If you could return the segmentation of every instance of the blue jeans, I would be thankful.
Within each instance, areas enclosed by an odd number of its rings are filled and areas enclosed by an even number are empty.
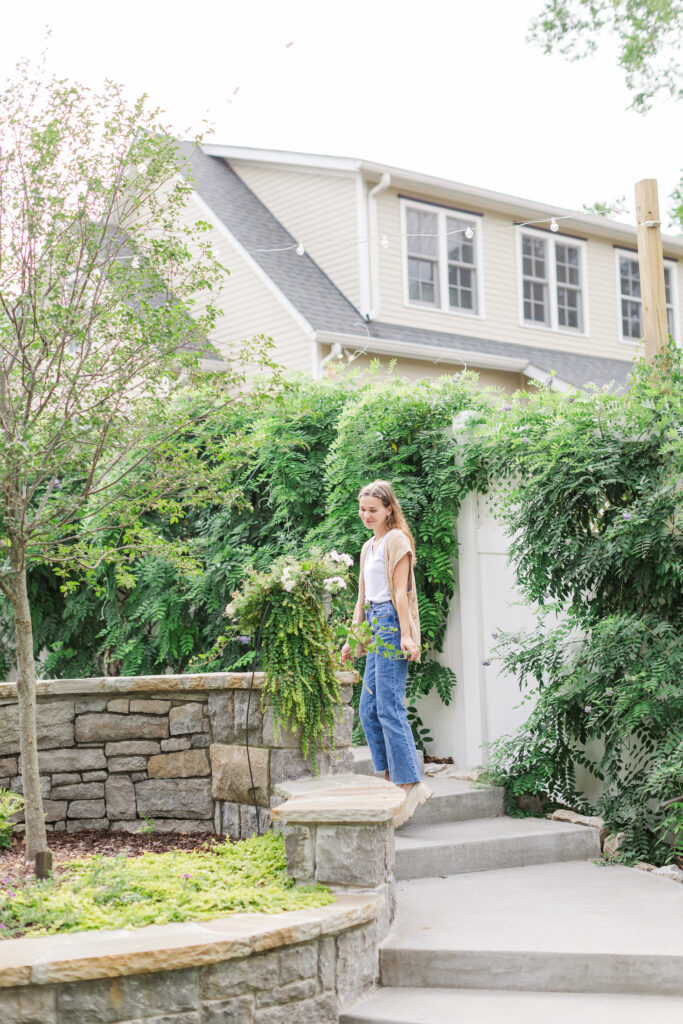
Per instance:
[[[389,770],[390,780],[398,785],[420,781],[421,773],[415,745],[403,703],[409,662],[400,651],[400,629],[398,615],[392,601],[371,604],[365,615],[372,628],[373,636],[393,646],[396,650],[368,652],[360,701],[359,713],[376,772]]]

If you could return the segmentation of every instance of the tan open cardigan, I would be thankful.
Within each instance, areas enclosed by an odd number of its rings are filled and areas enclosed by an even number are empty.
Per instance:
[[[414,574],[414,558],[410,539],[400,528],[394,528],[388,533],[384,550],[387,584],[392,603],[397,607],[394,583],[394,571],[400,559],[407,553],[410,557],[410,565],[408,585],[408,615],[411,639],[420,647],[421,639],[419,613]],[[358,597],[353,616],[353,624],[365,621],[364,559],[374,539],[373,535],[364,545],[361,552],[359,578]],[[363,652],[358,646],[354,656],[359,657]]]

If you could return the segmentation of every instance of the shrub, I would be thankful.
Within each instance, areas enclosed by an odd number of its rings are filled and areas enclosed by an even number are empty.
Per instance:
[[[495,476],[509,481],[503,511],[513,541],[511,550],[519,583],[528,599],[540,606],[538,627],[526,633],[501,636],[498,651],[507,670],[517,675],[523,687],[535,688],[536,703],[529,719],[516,733],[493,744],[487,776],[514,792],[540,793],[557,802],[603,814],[612,831],[625,831],[622,860],[670,861],[683,841],[682,804],[663,805],[683,792],[683,402],[680,353],[672,348],[659,366],[638,365],[628,394],[557,395],[547,387],[525,405],[520,403],[489,422],[473,441],[467,458],[480,487]],[[576,780],[579,766],[605,784],[602,796],[590,806]]]
[[[13,825],[10,819],[16,814],[24,808],[24,800],[22,796],[6,789],[0,788],[0,849],[9,848],[11,844]]]

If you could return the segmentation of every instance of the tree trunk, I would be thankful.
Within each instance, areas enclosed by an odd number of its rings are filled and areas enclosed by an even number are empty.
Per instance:
[[[24,545],[20,540],[10,536],[13,575],[9,584],[14,617],[18,674],[17,684],[23,791],[25,806],[26,844],[26,861],[33,864],[36,853],[48,850],[39,773],[36,716],[36,680],[31,613],[28,597]]]

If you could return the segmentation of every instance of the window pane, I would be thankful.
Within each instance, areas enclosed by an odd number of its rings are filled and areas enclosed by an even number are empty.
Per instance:
[[[641,295],[640,286],[639,268],[637,260],[620,257],[620,270],[621,290],[622,296],[630,296],[640,298]]]
[[[437,265],[435,261],[422,259],[408,258],[408,270],[409,298],[414,301],[435,305],[438,301],[437,272]]]
[[[470,269],[449,264],[448,272],[449,276],[449,304],[451,308],[458,308],[476,312],[475,289],[475,272]]]
[[[558,324],[562,327],[580,330],[582,328],[581,313],[581,302],[580,293],[578,290],[562,286],[558,286]]]
[[[640,303],[632,300],[622,298],[621,306],[622,310],[622,328],[623,336],[628,338],[641,339],[641,310]]]
[[[578,248],[574,246],[570,246],[562,244],[556,244],[556,262],[557,278],[558,282],[579,286],[580,282],[579,275],[579,263]]]
[[[667,306],[672,305],[671,288],[671,284],[670,267],[664,267],[665,295],[665,299]]]
[[[436,214],[407,207],[406,225],[407,237],[407,250],[409,254],[436,258],[438,254],[438,219]]]
[[[522,234],[523,310],[524,319],[533,323],[549,325],[549,314],[546,263],[546,240]]]
[[[466,239],[465,232],[470,225],[469,221],[448,217],[446,220],[447,242],[448,260],[474,265],[474,244],[473,239]]]

